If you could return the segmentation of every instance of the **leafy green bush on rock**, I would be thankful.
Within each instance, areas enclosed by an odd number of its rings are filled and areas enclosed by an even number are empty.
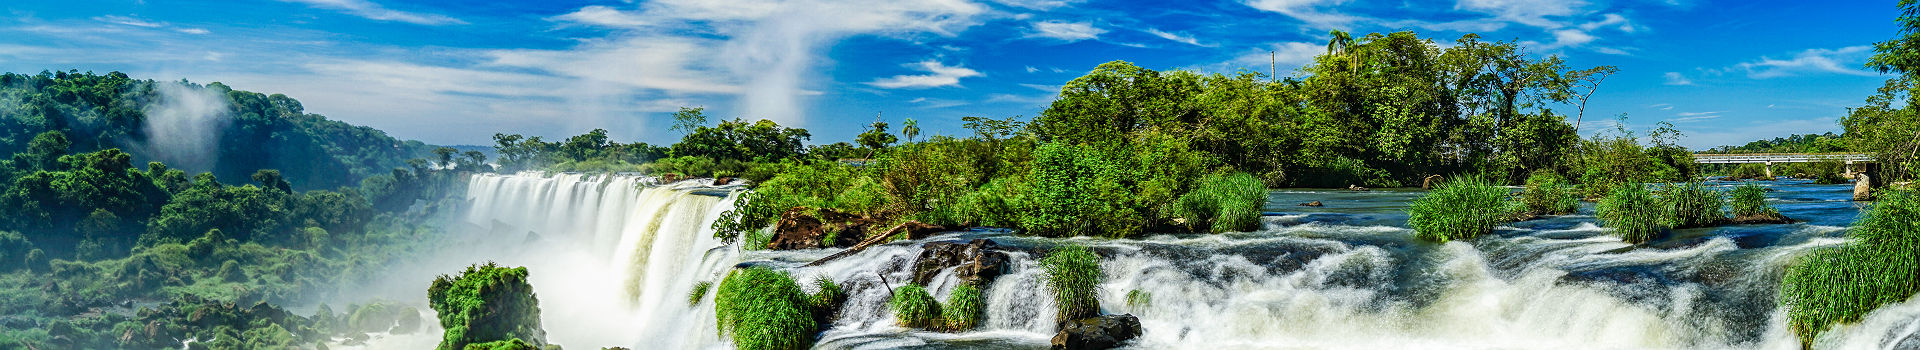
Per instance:
[[[536,346],[545,344],[545,332],[541,327],[539,305],[532,288],[527,282],[528,270],[523,267],[505,268],[489,262],[483,265],[473,265],[457,276],[442,275],[434,280],[428,292],[431,307],[437,312],[440,324],[446,331],[437,349],[442,350],[464,349],[470,344],[519,339]]]
[[[1522,195],[1522,201],[1530,212],[1541,215],[1558,215],[1574,213],[1577,209],[1579,197],[1572,185],[1564,178],[1555,173],[1547,171],[1533,173],[1527,180],[1525,189]]]
[[[717,327],[722,336],[729,336],[737,350],[790,350],[805,349],[811,346],[818,329],[809,295],[787,273],[757,266],[732,271],[721,282],[714,298]]]

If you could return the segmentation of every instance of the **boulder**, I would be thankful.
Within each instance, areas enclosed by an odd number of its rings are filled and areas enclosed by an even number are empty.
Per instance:
[[[1127,314],[1121,315],[1107,315],[1064,322],[1059,325],[1059,330],[1051,341],[1051,348],[1056,350],[1107,349],[1115,348],[1142,334],[1141,325],[1137,317]]]
[[[737,180],[732,177],[719,177],[714,180],[712,184],[714,186],[723,186],[728,185],[733,183]]]
[[[1853,191],[1853,201],[1868,201],[1872,199],[1871,194],[1871,186],[1870,177],[1865,173],[1856,174],[1856,180]]]
[[[1431,189],[1435,186],[1439,185],[1444,178],[1439,175],[1430,175],[1423,180],[1422,185],[1422,189]]]
[[[821,241],[826,232],[825,226],[821,220],[808,214],[805,207],[794,207],[783,213],[775,228],[774,235],[766,248],[774,250],[805,249],[821,248]]]
[[[1298,206],[1316,207],[1320,207],[1324,206],[1322,202],[1318,201],[1313,201],[1311,202],[1310,202],[1298,204]]]
[[[997,250],[998,245],[993,241],[985,239],[975,239],[968,242],[949,241],[945,242],[931,242],[923,245],[923,251],[914,262],[913,283],[927,286],[943,269],[954,268],[953,274],[964,283],[983,287],[991,284],[993,280],[1006,272],[1009,268],[1010,257],[1004,252]]]
[[[1773,215],[1756,215],[1736,216],[1727,222],[1738,225],[1759,224],[1790,224],[1795,222],[1795,221],[1782,215],[1775,214]]]
[[[1347,189],[1351,191],[1369,191],[1369,189],[1368,188],[1355,185],[1350,185]]]

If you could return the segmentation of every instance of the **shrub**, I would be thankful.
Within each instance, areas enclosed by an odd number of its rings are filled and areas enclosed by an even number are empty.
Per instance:
[[[1019,219],[1020,228],[1031,234],[1053,237],[1105,235],[1115,237],[1125,237],[1141,231],[1147,219],[1136,206],[1133,194],[1123,183],[1126,173],[1121,164],[1111,158],[1107,152],[1091,146],[1056,143],[1042,144],[1036,152],[1027,181],[1029,190],[1024,199],[1031,204]]]
[[[1492,232],[1493,228],[1507,218],[1509,209],[1506,199],[1509,191],[1474,176],[1469,176],[1445,182],[1412,203],[1409,212],[1409,224],[1415,231],[1416,237],[1436,242],[1444,242],[1460,239],[1469,239]]]
[[[1003,227],[1016,227],[1024,210],[1022,198],[1027,186],[1022,177],[1006,177],[993,179],[986,184],[960,197],[957,209],[962,216],[975,225]]]
[[[1743,184],[1731,190],[1730,203],[1732,214],[1736,217],[1780,217],[1779,211],[1765,203],[1765,188],[1754,184]]]
[[[1100,257],[1085,247],[1070,245],[1057,247],[1041,261],[1046,279],[1046,285],[1052,293],[1059,310],[1056,319],[1060,321],[1073,320],[1098,316],[1098,286],[1104,278],[1104,273],[1099,265]]]
[[[468,344],[462,350],[540,350],[540,348],[518,338],[482,343]]]
[[[1638,244],[1648,242],[1655,233],[1665,228],[1660,214],[1661,206],[1643,183],[1628,183],[1617,186],[1596,205],[1597,216],[1604,225],[1615,229],[1615,233],[1629,243]]]
[[[441,325],[446,331],[437,350],[463,349],[469,344],[515,339],[521,339],[537,346],[545,343],[545,333],[541,327],[539,305],[531,287],[527,282],[528,271],[525,267],[505,268],[489,262],[484,265],[473,265],[457,276],[441,275],[434,280],[428,292],[431,306],[437,313]]]
[[[1728,180],[1756,180],[1769,181],[1774,179],[1766,175],[1766,165],[1750,163],[1736,165],[1729,173]]]
[[[940,305],[924,288],[917,284],[909,284],[895,290],[888,303],[889,308],[895,313],[895,317],[899,325],[906,327],[924,329],[938,329],[942,324]]]
[[[812,308],[812,312],[817,324],[830,324],[835,313],[848,297],[842,287],[829,278],[823,275],[816,278],[813,283],[817,292],[809,296],[809,304]]]
[[[1920,212],[1920,195],[1910,190],[1896,190],[1884,194],[1866,214],[1856,221],[1849,236],[1855,240],[1848,245],[1817,250],[1797,260],[1789,266],[1781,287],[1779,300],[1788,310],[1789,323],[1804,344],[1810,344],[1819,334],[1835,324],[1856,322],[1878,306],[1905,301],[1920,289],[1920,230],[1920,223],[1913,220]]]
[[[984,316],[984,306],[982,291],[970,284],[964,283],[954,288],[946,303],[941,306],[942,317],[948,330],[955,331],[963,331],[970,330],[978,326],[980,321]]]
[[[1577,210],[1579,198],[1570,183],[1564,178],[1555,173],[1548,171],[1541,171],[1533,174],[1526,180],[1526,188],[1522,195],[1522,201],[1527,209],[1533,213],[1543,215],[1557,215],[1573,213]]]
[[[1231,174],[1213,174],[1205,176],[1191,191],[1181,196],[1172,208],[1172,216],[1186,219],[1187,228],[1194,231],[1209,230],[1213,232],[1242,231],[1251,231],[1259,228],[1261,211],[1267,194],[1264,184],[1249,174],[1236,172]]]
[[[1726,200],[1723,193],[1712,189],[1699,182],[1687,182],[1665,186],[1658,197],[1668,211],[1666,218],[1665,225],[1676,228],[1706,227],[1727,221],[1723,209]]]
[[[714,299],[717,327],[722,336],[730,336],[737,349],[770,350],[794,350],[807,348],[812,344],[817,325],[812,315],[808,296],[789,274],[757,266],[732,271],[722,281]]]
[[[693,288],[688,293],[687,299],[689,306],[693,306],[698,305],[700,301],[704,299],[704,297],[708,292],[711,287],[711,282],[707,281],[701,281],[694,284]]]

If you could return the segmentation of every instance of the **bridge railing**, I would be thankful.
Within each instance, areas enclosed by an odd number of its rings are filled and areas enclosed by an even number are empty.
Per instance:
[[[1868,162],[1874,161],[1872,154],[1858,153],[1754,153],[1732,154],[1710,154],[1694,153],[1695,163],[1712,164],[1758,163],[1796,163],[1826,161]]]

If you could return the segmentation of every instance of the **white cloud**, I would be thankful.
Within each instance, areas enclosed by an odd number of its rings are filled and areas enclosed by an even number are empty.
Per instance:
[[[1032,28],[1033,32],[1027,37],[1048,38],[1070,42],[1095,39],[1100,35],[1107,32],[1107,30],[1095,27],[1089,22],[1042,21],[1033,23]]]
[[[94,17],[95,20],[110,23],[149,28],[158,28],[167,25],[163,22],[158,22],[123,16],[111,15]]]
[[[1037,10],[1050,10],[1068,6],[1082,2],[1084,0],[991,0],[994,2],[1009,6]]]
[[[931,60],[906,65],[910,67],[915,67],[931,74],[913,75],[901,75],[880,79],[866,83],[878,87],[892,89],[920,89],[937,87],[958,86],[961,78],[982,76],[983,74],[975,70],[956,66],[947,66],[940,62]]]
[[[1585,1],[1573,0],[1460,0],[1455,4],[1455,9],[1489,14],[1498,19],[1530,26],[1549,29],[1555,29],[1567,26],[1564,22],[1549,17],[1564,17],[1576,15],[1579,8],[1586,5]]]
[[[1155,36],[1172,41],[1183,43],[1196,46],[1207,47],[1212,47],[1216,45],[1202,44],[1196,38],[1190,35],[1185,35],[1162,31],[1158,29],[1150,28],[1146,30],[1146,32]]]
[[[1337,28],[1345,28],[1351,24],[1365,18],[1361,17],[1322,10],[1318,7],[1344,4],[1348,0],[1241,0],[1242,4],[1264,11],[1277,13],[1291,17],[1311,25],[1316,29]]]
[[[1622,15],[1614,13],[1603,14],[1602,20],[1585,23],[1579,26],[1582,30],[1591,31],[1602,28],[1613,28],[1626,33],[1634,33],[1640,29]]]
[[[647,20],[636,14],[620,11],[607,6],[593,5],[581,8],[577,11],[550,18],[552,20],[609,27],[641,27],[650,24]]]
[[[1265,48],[1247,50],[1227,61],[1198,67],[1192,67],[1193,70],[1205,72],[1230,73],[1244,70],[1264,74],[1272,72],[1280,76],[1286,76],[1294,70],[1312,63],[1314,59],[1326,52],[1324,45],[1304,42],[1283,42],[1270,44]]]
[[[1025,66],[1024,70],[1028,73],[1035,73],[1039,72],[1039,69],[1035,67],[1031,66]]]
[[[1744,71],[1750,78],[1762,79],[1810,74],[1826,73],[1865,76],[1874,76],[1878,73],[1855,68],[1869,56],[1871,47],[1863,45],[1831,49],[1809,49],[1796,54],[1790,59],[1781,60],[1763,56],[1757,61],[1741,63],[1729,68],[1728,70]]]
[[[464,21],[443,15],[415,13],[389,9],[379,4],[366,0],[279,0],[281,1],[305,4],[311,7],[338,11],[347,14],[368,19],[382,21],[393,21],[424,25],[436,25],[467,24]]]
[[[1677,116],[1684,117],[1689,117],[1704,116],[1720,114],[1726,111],[1711,111],[1709,112],[1684,112],[1676,113]]]
[[[184,28],[180,29],[176,29],[176,31],[187,34],[202,35],[208,34],[211,32],[202,28]]]
[[[1693,85],[1693,82],[1682,74],[1677,72],[1668,72],[1664,74],[1665,81],[1665,85],[1680,86],[1686,86]]]

